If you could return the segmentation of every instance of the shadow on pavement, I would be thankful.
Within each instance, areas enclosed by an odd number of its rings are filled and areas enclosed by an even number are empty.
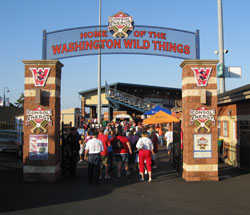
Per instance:
[[[234,177],[243,176],[241,175],[249,174],[249,171],[246,171],[233,166],[231,166],[227,164],[223,163],[219,163],[219,177],[220,181]]]
[[[117,178],[115,169],[110,173],[111,177],[109,180],[101,179],[99,185],[95,187],[88,184],[87,175],[87,166],[86,161],[77,165],[77,175],[73,177],[66,177],[54,184],[38,182],[23,182],[21,175],[6,173],[0,177],[1,188],[0,207],[0,212],[7,212],[28,209],[64,203],[86,200],[103,196],[110,194],[117,188],[124,187],[134,184],[139,183],[139,175],[138,170],[131,170],[131,175],[127,177],[123,174],[121,178]],[[166,158],[167,154],[165,150],[160,150],[157,156],[157,162],[158,168],[153,170],[153,181],[157,182],[164,180],[172,179],[180,176],[176,172]],[[145,180],[148,178],[145,175]],[[142,183],[148,183],[147,181]]]
[[[186,189],[188,196],[193,188],[194,187],[199,187],[194,190],[200,190],[202,185],[204,189],[204,183],[187,183],[181,179],[180,174],[173,169],[171,163],[167,161],[167,154],[165,148],[161,147],[157,156],[157,169],[153,169],[153,181],[150,185],[150,190],[147,181],[143,182],[139,182],[139,177],[138,170],[131,170],[131,176],[127,177],[123,174],[121,178],[116,178],[116,168],[111,173],[111,179],[108,180],[102,179],[97,187],[89,186],[87,179],[87,166],[85,162],[79,164],[77,170],[77,175],[74,177],[69,177],[63,178],[59,181],[53,184],[36,182],[22,182],[22,176],[13,174],[6,173],[3,175],[0,171],[0,180],[1,186],[0,191],[1,195],[0,200],[0,212],[11,212],[37,208],[54,205],[54,207],[58,209],[62,203],[70,203],[82,201],[86,201],[86,204],[90,204],[87,200],[103,197],[106,199],[111,198],[119,198],[121,190],[123,195],[122,202],[126,198],[134,198],[129,193],[133,190],[138,190],[138,193],[146,192],[156,196],[161,195],[165,198],[164,193],[160,191],[167,187],[169,192],[171,192],[172,188],[175,196],[179,192],[184,193]],[[219,174],[221,180],[242,175],[249,173],[224,164],[219,164]],[[212,184],[206,183],[205,186],[215,187],[220,185],[216,183]],[[154,189],[156,193],[150,192]],[[125,188],[120,190],[121,187]]]

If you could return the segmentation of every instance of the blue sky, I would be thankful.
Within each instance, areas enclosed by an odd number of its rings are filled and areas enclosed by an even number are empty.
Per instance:
[[[42,32],[44,28],[48,32],[69,28],[98,25],[99,0],[41,0],[0,0],[0,22],[1,26],[0,55],[1,63],[0,96],[3,96],[4,87],[8,87],[10,91],[10,102],[14,103],[24,90],[24,65],[21,60],[40,60],[42,56]],[[198,0],[126,0],[102,0],[102,24],[107,25],[109,17],[120,10],[134,17],[134,25],[148,25],[192,31],[200,30],[200,53],[201,59],[219,59],[213,52],[218,49],[217,0],[202,1]],[[121,82],[181,88],[181,59],[163,57],[139,55],[104,55],[102,59],[102,85],[106,81],[110,83]],[[225,65],[230,66],[242,66],[242,79],[226,79],[226,90],[233,89],[250,83],[250,61],[249,56],[250,44],[249,40],[250,36],[250,0],[223,0],[224,37],[224,48],[230,50],[225,57]],[[80,107],[80,99],[77,92],[87,89],[97,87],[97,70],[98,56],[86,56],[59,60],[64,64],[62,72],[62,108]]]

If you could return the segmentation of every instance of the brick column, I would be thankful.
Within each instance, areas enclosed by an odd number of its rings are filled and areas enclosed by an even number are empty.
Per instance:
[[[182,64],[180,65],[182,69],[182,98],[183,120],[182,124],[183,136],[183,178],[187,181],[218,181],[218,158],[217,135],[217,88],[216,65],[219,61],[211,60],[184,60]]]
[[[60,176],[60,162],[59,157],[60,135],[60,117],[61,73],[61,68],[64,66],[58,60],[26,60],[22,62],[25,64],[25,75],[24,108],[24,135],[23,158],[23,181],[40,181],[55,182]]]
[[[92,106],[94,107],[90,107],[90,117],[93,118],[97,118],[96,106]]]
[[[85,97],[81,97],[81,111],[82,109],[81,113],[82,117],[85,117]]]

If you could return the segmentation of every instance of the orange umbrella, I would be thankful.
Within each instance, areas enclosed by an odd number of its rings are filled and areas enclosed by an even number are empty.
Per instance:
[[[143,124],[155,124],[168,123],[177,122],[181,121],[177,118],[166,113],[162,111],[160,111],[158,112],[149,118],[148,118],[144,120],[143,119]]]

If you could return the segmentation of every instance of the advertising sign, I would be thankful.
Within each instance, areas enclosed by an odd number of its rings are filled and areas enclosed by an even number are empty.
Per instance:
[[[27,125],[31,124],[33,127],[31,130],[32,133],[47,133],[46,125],[52,125],[52,121],[51,118],[52,114],[52,110],[51,109],[47,110],[40,106],[38,106],[32,110],[28,109],[26,111],[27,118],[26,121],[26,125]]]
[[[48,135],[30,135],[29,137],[30,142],[29,147],[29,160],[48,160]]]
[[[114,15],[108,18],[108,20],[109,24],[108,29],[113,35],[113,37],[118,38],[128,37],[128,32],[133,30],[133,18],[124,13],[120,11]]]
[[[99,55],[99,49],[101,49],[101,54],[138,54],[155,55],[178,58],[185,59],[199,59],[199,31],[193,32],[169,28],[158,27],[137,25],[133,25],[133,18],[123,12],[119,12],[114,15],[109,17],[108,20],[109,25],[73,28],[51,32],[44,31],[43,38],[43,60],[68,58],[72,57],[88,55]]]
[[[190,112],[191,117],[190,124],[191,125],[196,125],[196,127],[195,131],[198,132],[210,132],[210,128],[211,124],[215,125],[215,118],[214,120],[215,110],[213,109],[208,109],[204,104],[197,109],[191,109]]]
[[[194,158],[212,158],[212,135],[210,134],[194,134],[193,138],[194,140]]]

